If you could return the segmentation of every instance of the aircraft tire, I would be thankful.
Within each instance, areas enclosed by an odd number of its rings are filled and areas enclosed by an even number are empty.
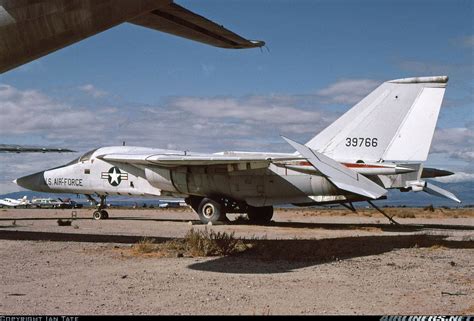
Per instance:
[[[97,220],[107,219],[109,216],[108,217],[108,212],[104,210],[96,210],[98,211],[94,211],[93,216],[94,219]]]
[[[99,220],[103,217],[102,216],[100,211],[94,211],[93,213],[93,217],[95,220]]]
[[[109,217],[108,212],[104,210],[102,210],[100,211],[101,215],[101,219],[108,219]]]
[[[201,202],[198,208],[197,214],[199,215],[201,222],[206,224],[210,222],[213,223],[224,220],[226,217],[226,215],[223,204],[208,198],[204,198]]]
[[[248,216],[250,222],[256,224],[266,224],[270,222],[273,216],[273,206],[258,207],[248,206],[247,216]]]

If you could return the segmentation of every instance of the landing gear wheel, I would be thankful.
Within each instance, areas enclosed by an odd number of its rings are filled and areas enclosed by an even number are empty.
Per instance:
[[[273,206],[259,207],[248,206],[247,216],[248,216],[250,222],[256,224],[269,224],[273,216]]]
[[[106,210],[102,210],[100,212],[103,220],[104,219],[108,219],[109,217],[108,212]]]
[[[93,216],[93,217],[95,220],[99,220],[102,219],[102,216],[100,211],[94,211]]]
[[[97,220],[107,219],[109,216],[108,217],[108,212],[104,210],[96,210],[98,211],[94,211],[93,216],[94,219]]]
[[[208,198],[204,198],[201,202],[198,208],[197,214],[199,215],[201,222],[206,224],[210,222],[214,223],[218,221],[226,220],[226,215],[224,207],[221,203]]]

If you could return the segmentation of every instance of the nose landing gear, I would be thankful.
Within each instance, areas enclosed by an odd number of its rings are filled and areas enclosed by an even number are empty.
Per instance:
[[[86,195],[88,199],[95,203],[97,205],[98,203],[98,207],[97,210],[93,212],[93,219],[97,220],[108,219],[109,217],[108,212],[104,209],[107,207],[106,202],[106,196],[99,196],[100,198],[100,203],[95,200],[91,195]]]

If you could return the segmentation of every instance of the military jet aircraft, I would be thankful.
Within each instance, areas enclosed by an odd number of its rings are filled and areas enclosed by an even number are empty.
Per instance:
[[[4,72],[86,38],[126,22],[171,34],[218,47],[236,49],[262,47],[265,42],[247,40],[223,27],[176,4],[171,0],[20,0],[0,0],[0,73]]]
[[[427,158],[447,83],[448,76],[399,79],[385,82],[329,126],[304,145],[284,137],[288,143],[296,149],[295,153],[224,152],[209,154],[126,146],[96,148],[68,164],[17,179],[16,183],[25,188],[37,191],[94,195],[100,196],[100,208],[92,216],[98,220],[109,217],[105,207],[105,198],[109,195],[136,195],[161,197],[166,196],[183,197],[205,223],[226,220],[226,213],[246,213],[251,221],[264,223],[272,219],[274,205],[291,204],[302,206],[341,204],[354,210],[353,202],[367,201],[393,222],[391,218],[371,202],[385,197],[388,189],[397,189],[403,192],[422,191],[460,202],[455,195],[428,182],[426,178],[445,176],[454,173],[432,168],[423,168],[423,163]]]

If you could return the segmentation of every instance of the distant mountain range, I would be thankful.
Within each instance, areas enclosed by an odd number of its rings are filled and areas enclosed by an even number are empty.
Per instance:
[[[431,205],[438,207],[444,206],[451,207],[466,207],[474,205],[474,182],[448,183],[434,182],[435,184],[452,192],[462,201],[461,205],[447,199],[433,196],[423,192],[416,193],[412,192],[402,193],[395,190],[389,191],[387,200],[380,200],[375,203],[381,206],[397,206],[420,207]],[[26,195],[28,199],[37,198],[70,198],[79,203],[86,204],[90,203],[84,195],[44,193],[29,191],[21,191],[0,195],[0,198],[11,198],[16,199],[21,198]],[[154,198],[126,197],[122,196],[111,196],[107,198],[107,203],[114,205],[130,206],[135,205],[140,207],[144,204],[151,205],[156,205],[160,203],[160,198]],[[365,206],[365,203],[359,203],[359,206]]]

